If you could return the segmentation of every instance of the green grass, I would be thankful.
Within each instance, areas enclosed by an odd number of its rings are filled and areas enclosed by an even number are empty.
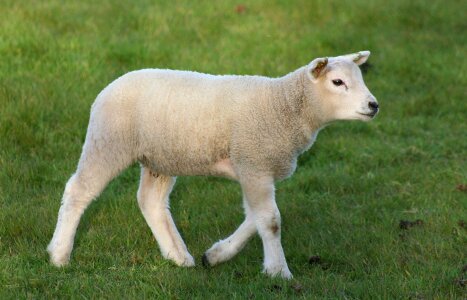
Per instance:
[[[235,1],[137,1],[21,1],[3,0],[0,6],[0,202],[0,298],[285,298],[400,299],[465,298],[465,289],[458,280],[467,279],[461,268],[466,264],[467,232],[458,221],[467,221],[467,194],[456,187],[467,182],[466,26],[464,1],[309,1],[257,1],[245,4],[245,11],[238,14]],[[278,77],[320,56],[331,56],[366,49],[372,50],[371,67],[364,78],[381,105],[381,114],[371,123],[341,123],[330,126],[321,133],[314,147],[300,158],[296,175],[277,185],[277,200],[283,217],[283,244],[290,268],[295,277],[291,283],[261,275],[262,249],[259,237],[254,238],[235,259],[208,271],[200,266],[189,269],[179,268],[162,259],[155,242],[137,206],[135,197],[139,172],[136,164],[114,180],[85,213],[79,228],[70,267],[58,269],[49,265],[45,249],[53,231],[64,185],[76,166],[85,134],[90,106],[98,92],[112,80],[131,70],[150,67],[194,70],[213,73],[259,74]],[[241,195],[237,184],[221,178],[179,178],[172,196],[173,216],[199,266],[201,255],[213,242],[230,234],[242,222]],[[400,220],[423,220],[423,224],[403,231],[397,226]],[[308,257],[320,254],[322,265],[309,265]]]

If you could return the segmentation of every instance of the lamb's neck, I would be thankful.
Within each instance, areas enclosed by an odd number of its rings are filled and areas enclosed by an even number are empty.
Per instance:
[[[306,67],[301,68],[282,77],[275,79],[272,91],[275,110],[277,111],[278,115],[287,115],[286,119],[293,122],[297,131],[295,134],[302,134],[308,139],[316,133],[319,129],[325,125],[325,122],[320,115],[320,107],[311,107],[317,104],[312,100],[313,94],[306,71]]]

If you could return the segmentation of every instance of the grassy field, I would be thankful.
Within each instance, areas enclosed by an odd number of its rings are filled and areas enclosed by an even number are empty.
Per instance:
[[[467,26],[464,1],[363,1],[255,1],[241,5],[235,1],[24,1],[2,0],[0,7],[0,203],[0,298],[242,298],[265,299],[274,298],[409,299],[466,298],[467,202],[467,131],[466,76]],[[136,195],[139,169],[136,164],[121,174],[86,211],[79,228],[70,266],[58,270],[49,264],[45,248],[52,235],[64,185],[76,166],[84,138],[91,105],[99,91],[115,78],[131,70],[150,67],[197,70],[203,72],[281,76],[320,56],[331,56],[366,49],[373,51],[365,81],[379,101],[382,111],[372,123],[351,122],[334,124],[322,131],[314,147],[301,156],[296,175],[277,185],[277,199],[283,221],[283,245],[294,279],[291,283],[261,275],[262,247],[258,236],[232,261],[208,270],[200,267],[200,257],[215,241],[230,234],[243,220],[240,189],[236,183],[216,178],[179,178],[172,196],[172,209],[175,220],[198,266],[190,269],[179,268],[162,259],[154,239],[137,206]],[[405,229],[400,228],[400,220],[422,220]],[[310,256],[320,256],[309,263]]]

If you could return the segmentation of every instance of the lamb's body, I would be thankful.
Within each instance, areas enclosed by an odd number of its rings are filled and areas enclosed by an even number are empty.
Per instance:
[[[330,59],[316,59],[308,65],[280,78],[271,78],[256,76],[216,76],[193,72],[149,69],[129,73],[114,81],[99,94],[92,108],[86,139],[76,173],[69,180],[66,186],[55,232],[48,249],[53,263],[58,266],[68,263],[77,226],[84,210],[114,176],[133,162],[138,161],[142,164],[141,178],[138,194],[138,203],[147,222],[159,244],[162,254],[179,265],[192,266],[194,262],[176,228],[169,211],[169,195],[175,182],[175,176],[188,175],[211,175],[228,177],[241,183],[246,219],[230,237],[213,245],[203,256],[203,264],[212,265],[228,260],[241,250],[250,237],[256,232],[260,233],[264,248],[264,269],[267,274],[291,278],[280,241],[280,215],[274,199],[274,181],[289,177],[295,169],[297,156],[312,145],[320,128],[329,122],[339,119],[370,119],[377,113],[377,105],[374,98],[365,86],[357,65],[365,61],[370,52],[361,53]],[[346,81],[337,82],[326,78],[342,77]]]
[[[302,97],[288,99],[286,95],[294,95],[293,91],[297,91],[305,71],[301,69],[285,77],[276,79],[257,76],[217,76],[193,72],[151,69],[146,69],[129,73],[119,78],[102,91],[93,106],[84,154],[103,148],[109,161],[122,160],[126,164],[128,160],[138,160],[154,172],[171,176],[192,175],[215,175],[236,178],[233,166],[247,163],[250,169],[253,165],[265,172],[271,172],[275,179],[282,179],[291,174],[295,167],[296,155],[311,143],[313,127],[299,116]],[[279,140],[282,147],[276,147]]]

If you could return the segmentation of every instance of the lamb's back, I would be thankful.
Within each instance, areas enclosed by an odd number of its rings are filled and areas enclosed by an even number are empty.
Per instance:
[[[249,105],[257,101],[258,91],[264,88],[268,78],[253,76],[236,76],[228,75],[218,76],[194,72],[153,69],[146,69],[128,73],[110,84],[98,97],[102,98],[96,106],[104,107],[107,116],[111,113],[111,119],[116,117],[126,123],[125,130],[136,139],[135,144],[138,148],[138,158],[151,163],[153,168],[170,175],[185,175],[202,174],[214,163],[229,156],[232,125],[232,121]]]

